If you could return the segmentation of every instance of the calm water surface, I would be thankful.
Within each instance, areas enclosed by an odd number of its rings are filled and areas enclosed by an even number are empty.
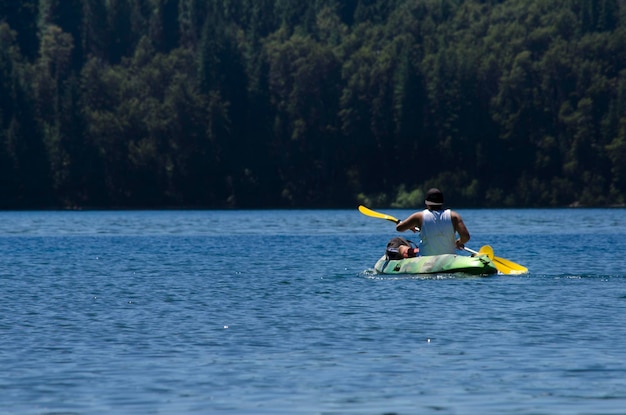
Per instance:
[[[472,235],[469,248],[491,245],[497,255],[527,266],[531,273],[521,276],[466,277],[445,275],[392,277],[376,275],[371,267],[395,232],[392,222],[366,217],[354,210],[345,211],[0,212],[0,414],[584,414],[626,414],[626,211],[621,209],[541,210],[460,210]],[[400,219],[411,211],[385,210]]]

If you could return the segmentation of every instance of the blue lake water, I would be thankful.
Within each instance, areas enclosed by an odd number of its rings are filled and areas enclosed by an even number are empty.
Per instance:
[[[588,414],[626,414],[626,209],[459,210],[472,234],[469,248],[492,245],[496,255],[527,266],[531,273],[519,276],[466,277],[446,275],[422,277],[375,275],[372,267],[395,232],[393,222],[362,216],[356,209],[308,211],[202,211],[0,212],[0,414]],[[383,210],[402,219],[410,210]]]

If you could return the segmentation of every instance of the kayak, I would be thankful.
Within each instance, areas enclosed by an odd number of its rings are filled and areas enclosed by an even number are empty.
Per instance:
[[[444,255],[425,256],[421,256],[396,260],[391,260],[384,256],[377,261],[374,268],[378,273],[385,274],[423,274],[446,273],[462,273],[474,275],[487,275],[496,274],[498,271],[494,263],[487,255],[465,256],[453,254],[442,254]]]

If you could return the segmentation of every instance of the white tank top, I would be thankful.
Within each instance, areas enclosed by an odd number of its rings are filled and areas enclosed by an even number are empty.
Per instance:
[[[431,211],[426,208],[423,212],[423,220],[420,235],[421,239],[419,249],[422,256],[446,254],[452,254],[456,253],[456,237],[449,209],[437,211]]]

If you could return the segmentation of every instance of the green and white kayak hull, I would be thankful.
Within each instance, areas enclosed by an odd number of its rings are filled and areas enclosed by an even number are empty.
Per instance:
[[[474,275],[490,275],[498,272],[493,262],[487,255],[465,256],[453,254],[442,254],[444,255],[427,256],[408,258],[397,260],[389,260],[384,256],[378,260],[374,267],[377,272],[383,274],[421,274],[450,273],[462,273]]]

